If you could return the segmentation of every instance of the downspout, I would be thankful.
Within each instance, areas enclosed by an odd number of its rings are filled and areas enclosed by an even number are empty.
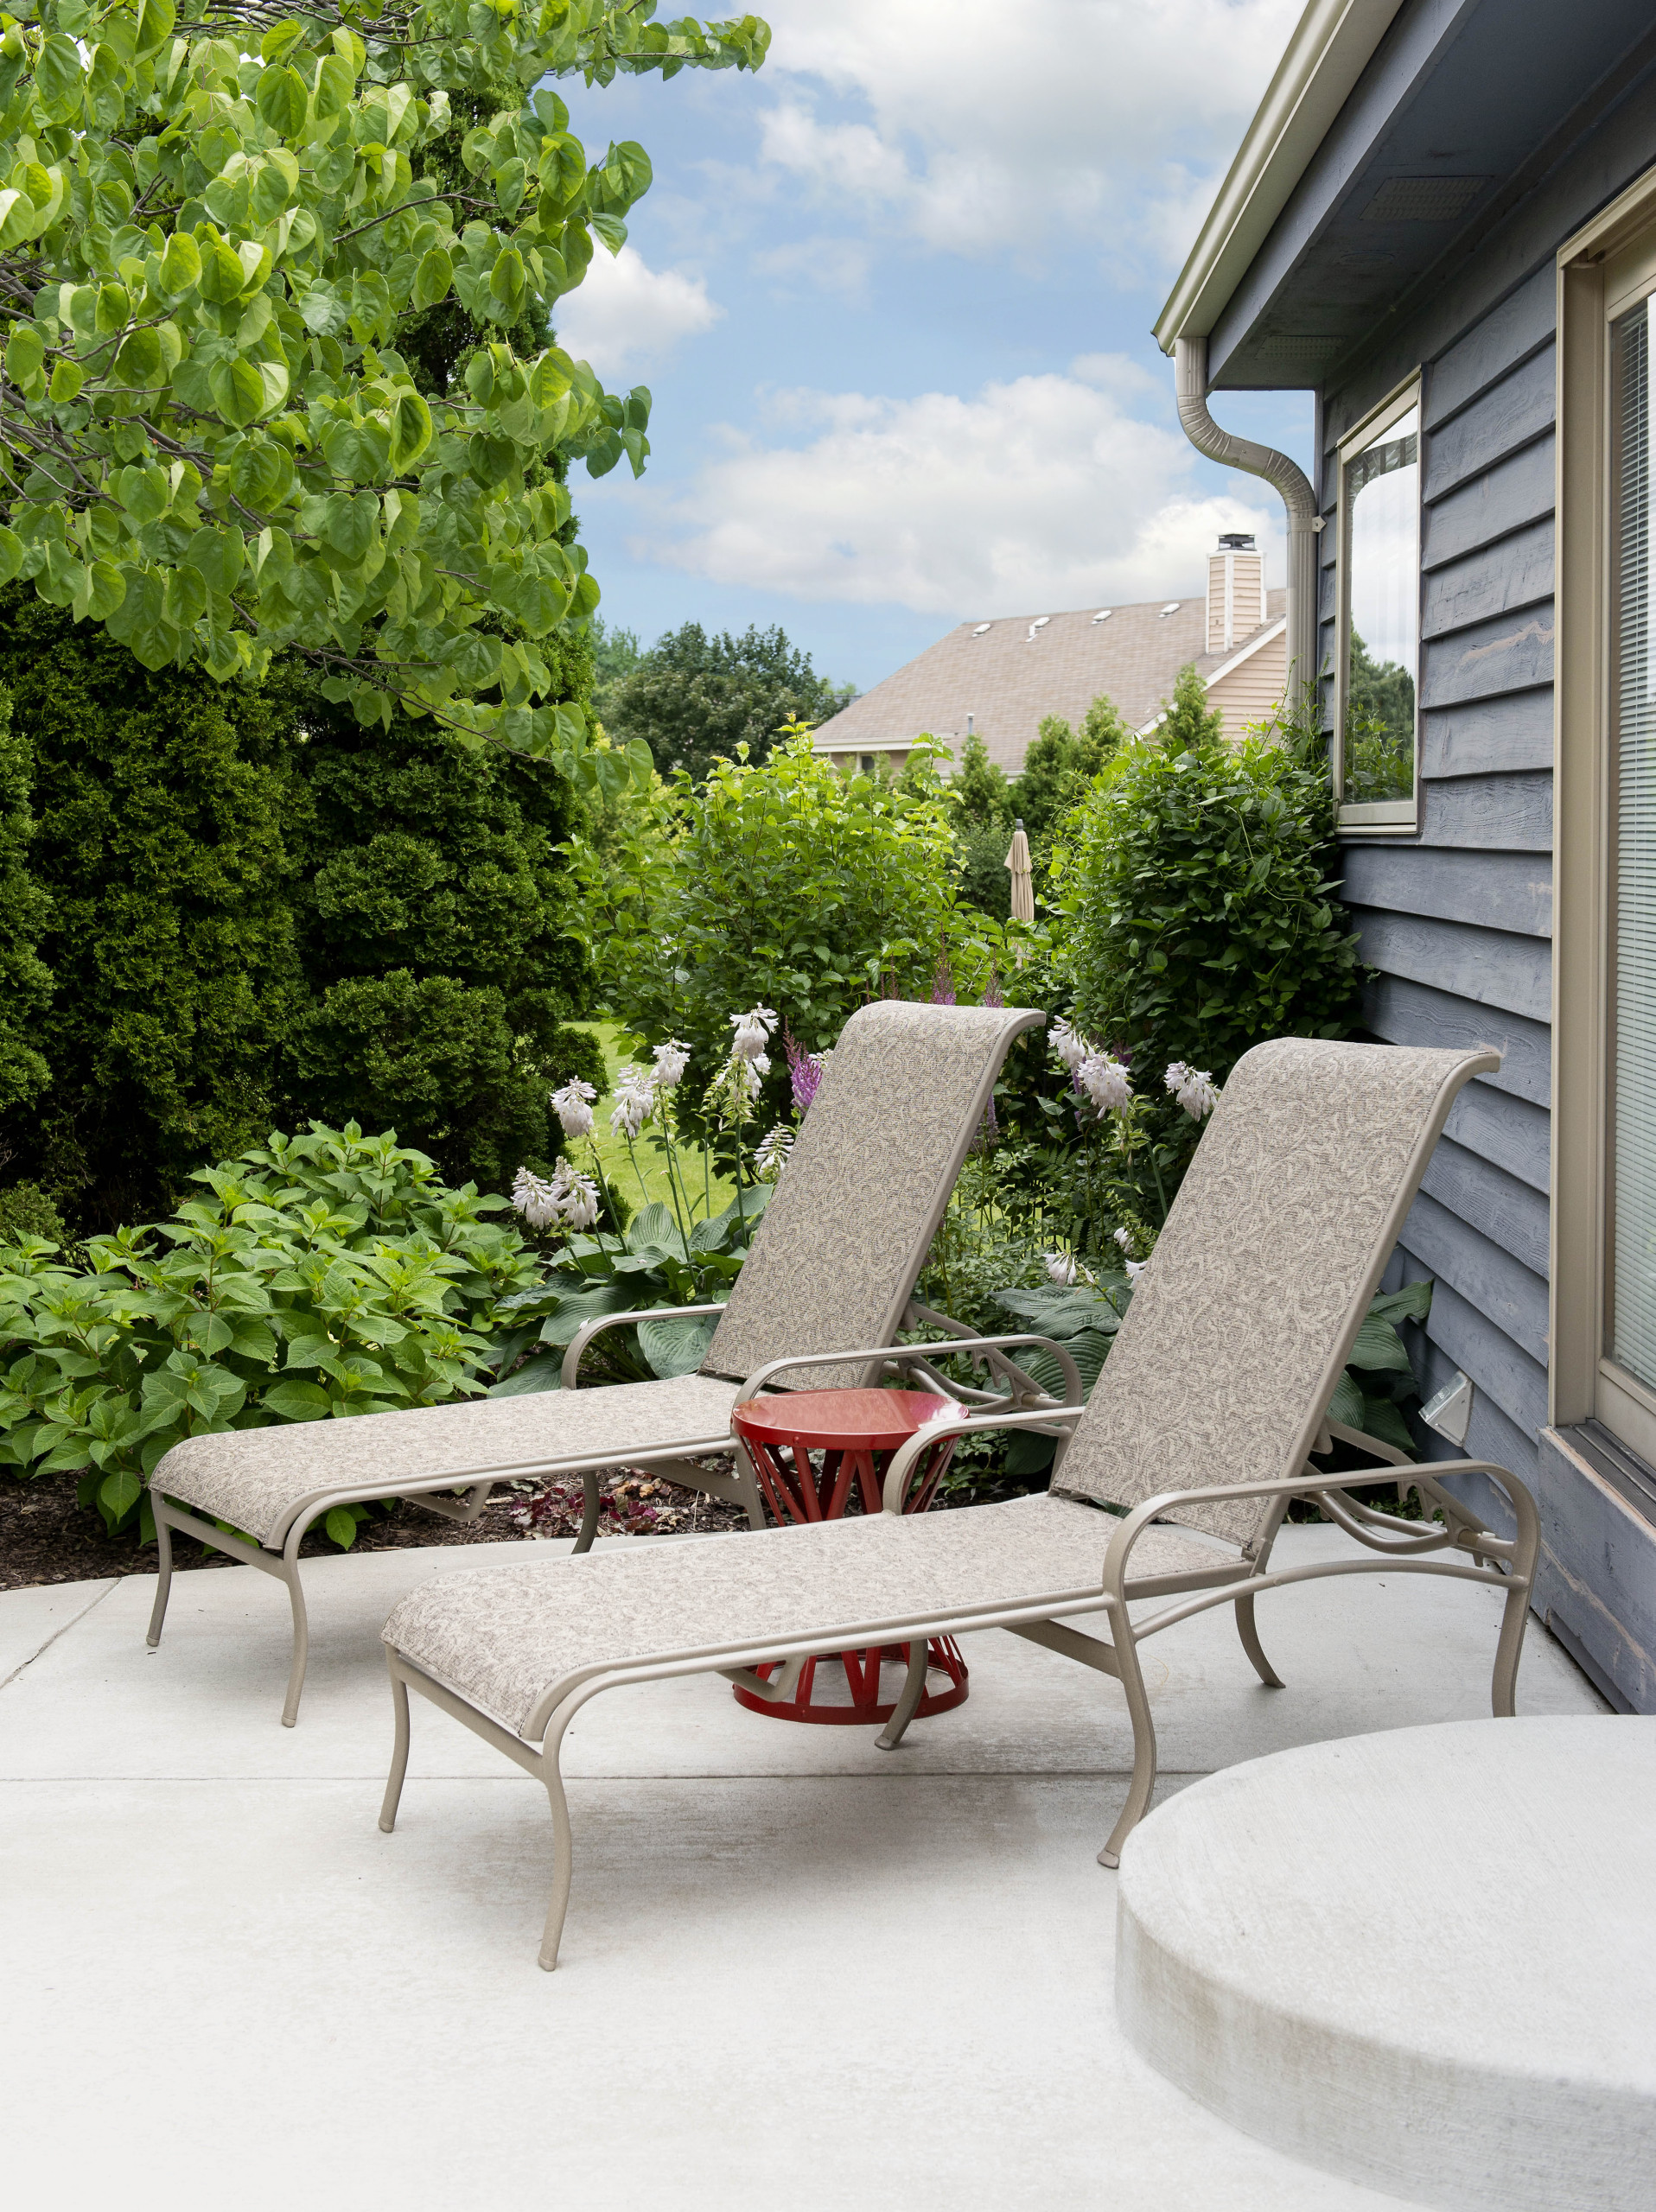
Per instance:
[[[1207,410],[1207,337],[1178,337],[1175,341],[1175,375],[1179,419],[1192,444],[1210,459],[1268,480],[1282,495],[1287,515],[1287,661],[1290,683],[1302,687],[1315,681],[1319,671],[1316,542],[1322,525],[1313,489],[1302,470],[1286,454],[1227,433],[1213,418]]]

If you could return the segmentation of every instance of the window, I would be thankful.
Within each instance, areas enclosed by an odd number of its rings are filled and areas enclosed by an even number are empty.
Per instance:
[[[1408,829],[1415,823],[1420,585],[1420,394],[1417,383],[1392,398],[1341,444],[1339,454],[1339,575],[1341,613],[1336,675],[1336,779],[1341,828]]]
[[[1605,210],[1562,251],[1557,588],[1552,1203],[1550,1421],[1568,1449],[1614,1446],[1631,1465],[1656,1465],[1656,636],[1653,636],[1653,532],[1656,531],[1656,421],[1653,421],[1653,322],[1656,311],[1656,172]]]
[[[1610,1360],[1648,1389],[1656,1390],[1656,702],[1651,620],[1652,449],[1650,299],[1646,298],[1611,323],[1611,568],[1609,616],[1611,876],[1610,939],[1612,1062],[1609,1085],[1608,1265],[1605,1351]]]

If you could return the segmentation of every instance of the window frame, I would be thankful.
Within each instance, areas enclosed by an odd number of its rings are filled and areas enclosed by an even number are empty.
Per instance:
[[[1615,578],[1611,329],[1615,322],[1656,291],[1656,168],[1651,169],[1563,246],[1557,256],[1558,356],[1554,778],[1555,925],[1551,1020],[1552,1072],[1549,1421],[1554,1430],[1596,1421],[1646,1463],[1656,1465],[1656,1392],[1609,1357],[1607,1337],[1613,1264],[1613,1092],[1615,862]]]
[[[1335,451],[1336,496],[1336,609],[1334,677],[1334,724],[1329,759],[1339,834],[1396,835],[1417,829],[1420,765],[1421,702],[1424,647],[1420,629],[1424,593],[1422,569],[1424,468],[1424,383],[1417,368],[1340,438]],[[1349,687],[1351,558],[1351,512],[1347,486],[1347,465],[1413,408],[1423,409],[1423,421],[1417,435],[1418,465],[1416,535],[1417,656],[1411,792],[1408,799],[1347,804],[1344,798],[1344,746]]]

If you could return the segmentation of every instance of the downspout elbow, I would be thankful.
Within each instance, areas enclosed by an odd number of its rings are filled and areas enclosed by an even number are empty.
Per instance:
[[[1180,423],[1191,443],[1208,459],[1269,480],[1281,495],[1286,512],[1288,536],[1288,577],[1287,656],[1290,682],[1297,671],[1301,685],[1314,682],[1318,669],[1316,540],[1322,526],[1313,487],[1300,467],[1284,453],[1229,433],[1213,420],[1207,409],[1207,340],[1204,336],[1175,340],[1175,387]]]

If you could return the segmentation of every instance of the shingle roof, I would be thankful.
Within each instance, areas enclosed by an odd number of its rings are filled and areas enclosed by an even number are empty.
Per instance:
[[[1223,653],[1206,654],[1206,600],[1201,593],[1184,600],[1113,607],[1105,620],[1098,608],[964,623],[820,727],[814,740],[818,751],[837,752],[909,741],[926,731],[958,749],[966,735],[969,714],[993,762],[1016,774],[1045,715],[1059,715],[1078,727],[1094,696],[1109,696],[1131,728],[1147,723],[1171,690],[1180,667],[1193,662],[1204,676],[1234,657],[1245,639]],[[1267,627],[1285,612],[1286,593],[1269,592]]]

